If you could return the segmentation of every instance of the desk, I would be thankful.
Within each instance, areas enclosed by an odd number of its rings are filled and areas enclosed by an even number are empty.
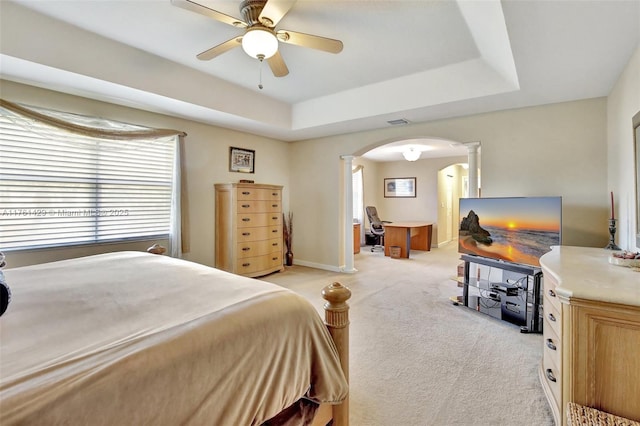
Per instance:
[[[407,221],[403,222],[384,223],[385,233],[384,237],[385,245],[385,257],[390,255],[389,247],[398,245],[401,249],[400,257],[409,258],[410,249],[419,250],[430,251],[432,235],[432,224],[424,222],[410,222]]]
[[[354,249],[353,253],[357,255],[360,251],[360,233],[361,227],[360,223],[354,223],[353,226],[353,233]]]

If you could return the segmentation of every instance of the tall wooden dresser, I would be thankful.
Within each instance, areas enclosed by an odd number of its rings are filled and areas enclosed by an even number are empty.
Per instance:
[[[608,259],[612,252],[604,249],[579,247],[555,246],[550,252],[542,256],[540,261],[544,277],[543,326],[544,346],[540,378],[554,415],[557,425],[567,425],[567,403],[572,402],[625,418],[640,421],[640,273],[629,268],[609,264]]]
[[[240,183],[228,183],[226,184],[215,184],[215,266],[219,269],[250,277],[256,277],[283,270],[283,249],[282,186],[272,185]]]

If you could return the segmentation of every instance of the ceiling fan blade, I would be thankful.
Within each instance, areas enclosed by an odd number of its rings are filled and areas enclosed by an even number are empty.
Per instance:
[[[267,59],[267,61],[275,77],[283,77],[288,75],[289,71],[279,51],[277,51],[274,55]]]
[[[264,25],[271,28],[275,27],[282,18],[290,9],[297,0],[268,0],[264,6],[259,16],[259,21]]]
[[[172,5],[194,12],[204,15],[224,23],[237,27],[246,28],[247,24],[241,20],[229,15],[222,13],[190,0],[171,0]]]
[[[211,48],[198,54],[197,57],[200,60],[209,60],[214,58],[236,47],[241,46],[242,37],[235,37],[235,38],[228,40],[225,42]]]
[[[277,33],[277,38],[282,42],[315,49],[335,54],[341,52],[343,48],[343,43],[339,40],[297,32],[286,30],[279,30]]]

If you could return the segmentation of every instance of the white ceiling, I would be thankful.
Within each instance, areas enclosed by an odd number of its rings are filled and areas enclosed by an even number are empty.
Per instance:
[[[640,0],[474,0],[298,0],[276,27],[339,39],[344,43],[344,50],[336,55],[282,43],[278,46],[291,74],[275,79],[267,65],[262,70],[263,90],[258,89],[260,63],[237,48],[209,61],[198,61],[195,55],[244,31],[172,5],[169,0],[0,0],[0,74],[2,78],[191,119],[289,141],[388,127],[388,120],[404,118],[413,123],[490,111],[603,96],[607,96],[640,40]],[[464,147],[451,147],[447,141],[411,140],[405,144],[432,147],[422,156],[465,155]],[[199,0],[203,5],[239,18],[238,0]]]

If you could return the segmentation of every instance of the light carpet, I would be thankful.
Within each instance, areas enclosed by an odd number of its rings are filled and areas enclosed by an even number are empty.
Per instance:
[[[392,259],[379,252],[372,253],[366,246],[355,257],[356,274],[336,273],[299,266],[287,267],[284,272],[261,278],[291,289],[307,297],[321,313],[323,302],[319,291],[335,280],[349,287],[353,293],[350,303],[350,421],[353,426],[494,425],[553,425],[552,416],[538,379],[538,373],[543,347],[542,334],[520,334],[519,327],[496,319],[462,306],[454,306],[448,298],[462,292],[453,279],[460,261],[456,245],[452,243],[428,252],[412,251],[410,259]]]

